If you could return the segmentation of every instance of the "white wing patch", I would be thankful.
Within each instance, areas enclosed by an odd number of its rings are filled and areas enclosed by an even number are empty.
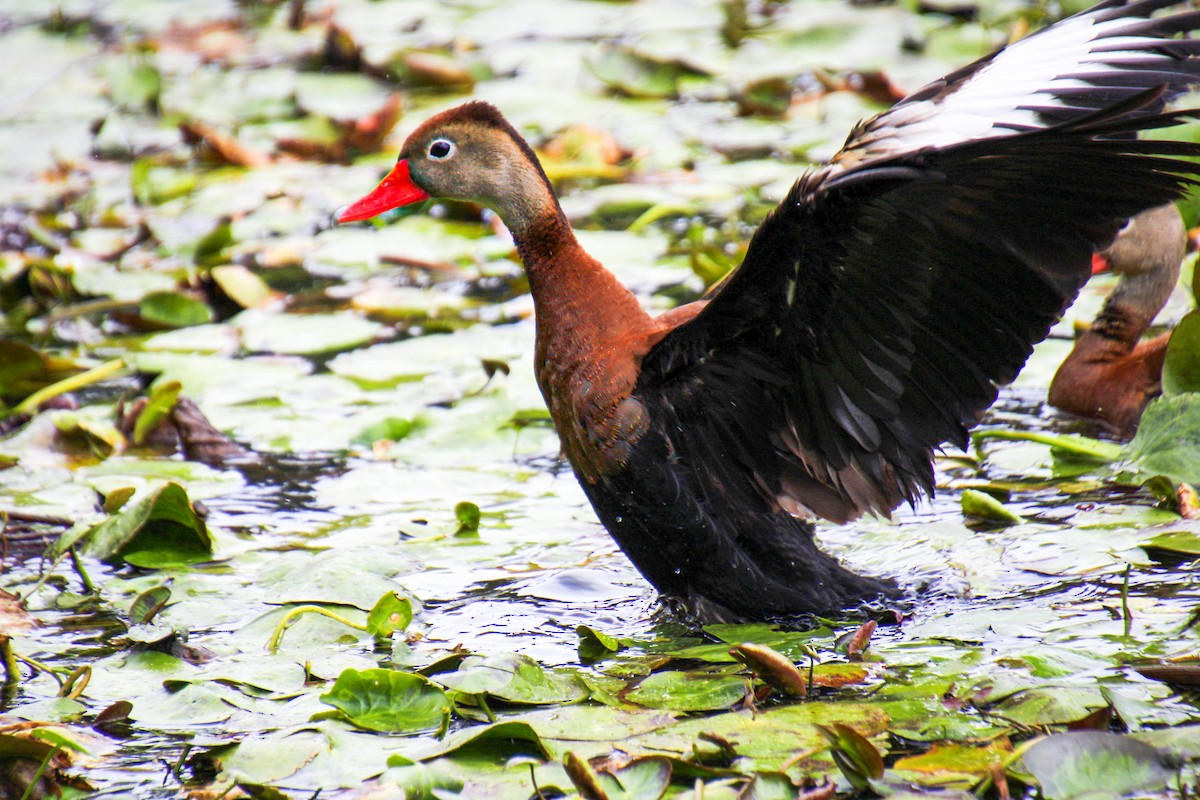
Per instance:
[[[928,87],[914,95],[923,99],[905,100],[864,124],[833,159],[834,167],[849,167],[862,161],[930,148],[946,147],[972,140],[1005,136],[1050,125],[1046,115],[1053,112],[1086,114],[1111,101],[1165,82],[1158,71],[1176,72],[1179,58],[1156,50],[1165,40],[1162,35],[1128,33],[1146,25],[1147,17],[1138,14],[1096,19],[1112,15],[1112,7],[1102,7],[1064,20],[998,52],[989,62],[956,83]],[[1145,86],[1130,86],[1130,73],[1147,72]]]

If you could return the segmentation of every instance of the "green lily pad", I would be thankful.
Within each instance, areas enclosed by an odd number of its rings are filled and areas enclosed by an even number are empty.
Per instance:
[[[511,703],[528,704],[567,703],[584,699],[589,691],[575,675],[549,671],[527,656],[516,654],[506,654],[489,657],[472,656],[464,660],[455,672],[436,675],[437,681],[447,688],[466,694],[485,694]]]
[[[581,660],[586,662],[600,659],[617,652],[623,647],[622,643],[616,638],[589,626],[581,625],[575,629],[579,640],[578,649]]]
[[[134,423],[133,436],[133,444],[142,444],[150,433],[169,417],[175,406],[182,388],[181,384],[177,381],[161,381],[156,384],[147,399],[147,403],[142,409]]]
[[[1004,524],[1019,524],[1025,521],[1023,517],[1007,508],[1004,504],[988,493],[970,489],[962,491],[961,500],[961,506],[964,515],[989,522]]]
[[[195,512],[184,489],[176,483],[167,483],[150,491],[143,497],[121,508],[119,512],[92,528],[67,532],[54,546],[61,553],[84,538],[86,552],[100,559],[120,558],[134,565],[154,569],[191,565],[209,560],[212,555],[214,543],[205,523]]]
[[[1143,481],[1161,474],[1175,482],[1200,484],[1200,393],[1185,393],[1156,398],[1147,406],[1134,437],[1124,450],[1120,471],[1123,476],[1129,473]]]
[[[1164,395],[1168,396],[1200,391],[1200,309],[1194,309],[1183,317],[1172,332],[1163,365],[1162,378],[1162,390]]]
[[[747,697],[750,691],[750,683],[745,677],[694,672],[680,672],[671,671],[654,673],[643,680],[632,690],[626,694],[626,699],[644,707],[677,711],[698,711],[724,709],[733,706]]]
[[[320,696],[320,701],[336,708],[354,725],[370,730],[389,732],[412,732],[445,729],[449,722],[451,704],[444,692],[420,675],[384,669],[358,670],[346,669],[327,693]]]
[[[395,632],[405,630],[413,619],[413,607],[411,599],[393,592],[389,592],[381,597],[371,609],[368,615],[367,626],[369,632],[378,639],[387,639]]]
[[[1165,767],[1158,749],[1128,736],[1102,732],[1073,732],[1048,736],[1036,742],[1022,753],[1022,761],[1027,771],[1038,780],[1044,800],[1098,800],[1102,798],[1114,798],[1133,792],[1152,792],[1166,785],[1175,776],[1175,770]]]
[[[139,304],[139,312],[143,319],[167,327],[178,328],[206,324],[214,321],[211,309],[201,301],[176,292],[155,292],[146,296]]]

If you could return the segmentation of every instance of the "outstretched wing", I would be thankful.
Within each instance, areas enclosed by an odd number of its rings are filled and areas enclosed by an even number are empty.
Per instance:
[[[1011,380],[1088,278],[1091,254],[1109,243],[1125,218],[1175,198],[1200,175],[1200,167],[1177,157],[1200,156],[1199,145],[1136,139],[1137,132],[1178,123],[1181,115],[1161,114],[1164,100],[1200,79],[1200,42],[1165,37],[1200,26],[1200,12],[1152,18],[1163,0],[1146,0],[1128,5],[1110,2],[1068,19],[926,88],[858,128],[830,165],[803,178],[754,235],[744,262],[694,318],[669,333],[645,356],[636,392],[667,429],[686,428],[688,436],[671,439],[678,458],[716,471],[718,482],[754,491],[794,513],[846,521],[868,510],[883,513],[932,489],[932,449],[947,441],[965,445],[967,428],[996,397],[998,385]]]

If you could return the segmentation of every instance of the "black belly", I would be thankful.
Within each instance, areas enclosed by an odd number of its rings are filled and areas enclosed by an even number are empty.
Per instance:
[[[816,613],[829,614],[883,596],[897,595],[894,583],[855,575],[816,547],[812,525],[779,510],[749,482],[737,486],[726,471],[694,466],[673,456],[665,437],[653,428],[637,441],[623,469],[594,483],[580,481],[597,514],[624,553],[659,592],[681,600],[688,612],[704,622],[779,621]]]

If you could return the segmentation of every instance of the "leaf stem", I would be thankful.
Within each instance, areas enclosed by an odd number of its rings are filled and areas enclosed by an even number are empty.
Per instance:
[[[28,396],[10,411],[9,414],[33,413],[45,401],[66,393],[100,381],[117,373],[126,366],[123,359],[119,358],[104,363],[87,371],[69,377],[41,389]]]
[[[314,605],[303,605],[291,609],[285,613],[276,626],[267,644],[267,650],[272,654],[276,653],[286,629],[300,616],[307,613],[316,613],[330,618],[356,630],[367,632],[367,625],[357,623],[322,607]]]
[[[31,792],[33,792],[40,782],[51,760],[60,750],[61,746],[56,745],[45,757],[30,780],[21,796],[20,800],[28,800],[32,797]]]
[[[81,559],[75,547],[70,547],[69,552],[73,566],[82,583],[87,594],[94,595],[98,593],[82,563]]]
[[[971,435],[976,444],[989,439],[1020,441],[1027,441],[1046,445],[1066,452],[1076,457],[1107,463],[1120,459],[1124,449],[1119,445],[1074,434],[1051,434],[1039,432],[997,429],[993,430],[976,431]]]
[[[18,660],[12,648],[10,637],[0,633],[0,658],[3,662],[5,677],[4,684],[6,685],[19,683],[21,679],[20,669]]]

